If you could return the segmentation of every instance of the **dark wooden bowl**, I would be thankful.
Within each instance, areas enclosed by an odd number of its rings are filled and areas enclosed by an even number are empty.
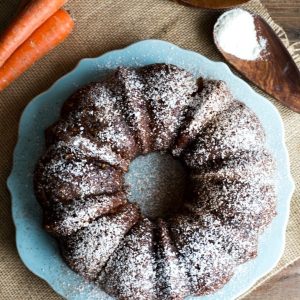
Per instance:
[[[249,1],[250,0],[174,0],[177,2],[185,5],[199,8],[212,9],[222,9],[229,8],[240,5]]]

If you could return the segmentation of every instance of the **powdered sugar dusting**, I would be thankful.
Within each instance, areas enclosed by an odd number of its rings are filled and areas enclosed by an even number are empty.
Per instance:
[[[145,97],[149,102],[151,109],[153,133],[155,138],[154,145],[154,150],[167,150],[174,142],[188,107],[192,99],[191,95],[197,90],[196,80],[190,73],[181,70],[174,66],[164,65],[154,65],[145,68],[144,72],[147,76],[144,76],[145,82]]]
[[[119,166],[123,164],[121,163],[125,164],[125,162],[123,162],[121,157],[115,152],[114,152],[108,144],[99,146],[91,140],[81,136],[77,136],[73,138],[72,138],[70,142],[73,147],[75,148],[74,151],[80,151],[84,152],[87,156],[94,157],[113,166]]]
[[[184,158],[187,165],[193,168],[199,167],[210,160],[223,159],[233,156],[238,157],[242,151],[259,150],[265,142],[265,138],[263,129],[256,116],[246,106],[236,100],[232,106],[221,114],[212,122],[207,125],[196,138],[194,146],[187,152]]]
[[[118,209],[118,207],[126,203],[126,198],[124,193],[118,193],[110,195],[105,195],[91,196],[84,198],[74,199],[67,203],[63,203],[59,201],[52,204],[47,211],[47,220],[45,225],[48,231],[57,235],[69,235],[82,228],[89,226],[90,223],[98,217]]]
[[[272,156],[266,149],[263,128],[254,114],[244,105],[234,99],[224,82],[194,78],[190,73],[173,65],[157,64],[138,69],[120,68],[112,75],[100,82],[90,84],[77,91],[64,105],[61,119],[47,130],[47,151],[38,164],[35,173],[35,188],[37,196],[45,211],[45,224],[47,229],[59,239],[66,260],[71,268],[98,285],[110,294],[121,299],[181,299],[191,294],[204,295],[222,287],[232,276],[236,266],[256,256],[258,236],[271,221],[276,210],[276,194],[273,175],[275,166]],[[124,176],[131,161],[140,154],[146,154],[157,151],[171,153],[188,167],[190,178],[188,193],[184,193],[184,206],[163,219],[147,219],[134,204],[129,204],[130,187],[124,185]],[[156,186],[155,194],[139,193],[141,206],[155,197],[162,194],[162,186]],[[166,165],[162,164],[163,169],[170,171],[171,165],[166,161]],[[172,184],[178,184],[178,179],[171,178]],[[142,182],[137,179],[134,189]],[[175,199],[170,195],[170,204]],[[148,181],[153,182],[151,174]]]
[[[206,180],[196,180],[195,185],[198,185],[194,192],[194,199],[189,203],[186,204],[194,214],[201,214],[205,211],[211,212],[219,217],[229,224],[238,228],[242,226],[252,231],[260,231],[268,225],[274,216],[276,203],[276,195],[274,186],[271,184],[263,183],[259,184],[256,182],[244,182],[234,179],[218,177],[217,177]]]
[[[158,220],[157,251],[157,293],[159,299],[168,299],[183,298],[184,296],[189,294],[189,280],[186,273],[186,268],[178,258],[177,251],[174,245],[167,228],[167,223],[162,220]]]
[[[127,68],[119,68],[115,74],[115,78],[118,83],[118,87],[117,92],[120,96],[118,97],[123,100],[120,106],[123,113],[131,129],[134,133],[141,152],[147,153],[151,150],[152,138],[152,134],[150,126],[150,117],[147,105],[147,100],[144,93],[145,87],[143,80],[143,76],[139,74],[138,70]]]
[[[275,169],[275,163],[273,159],[271,154],[263,148],[263,149],[241,152],[238,159],[234,158],[228,158],[228,159],[213,161],[215,160],[210,161],[205,165],[200,168],[195,169],[191,175],[193,179],[198,179],[202,181],[206,181],[215,178],[235,180],[239,180],[241,182],[256,184],[271,184],[275,181],[273,176]]]
[[[156,299],[156,290],[155,265],[153,249],[153,228],[150,222],[146,219],[142,221],[125,237],[123,242],[111,257],[96,282],[112,295],[125,299]]]
[[[75,233],[62,239],[63,243],[63,254],[70,266],[86,278],[95,279],[101,269],[117,247],[125,234],[135,223],[137,221],[138,215],[137,209],[132,205],[128,205],[121,209],[121,211],[113,215],[104,216],[90,223],[90,226],[86,227]]]
[[[74,152],[74,149],[66,147],[62,144],[54,144],[49,148],[42,161],[38,166],[37,171],[38,177],[37,189],[50,196],[48,198],[60,198],[68,200],[77,197],[83,197],[87,195],[92,195],[106,193],[112,193],[121,190],[123,178],[122,177],[122,173],[106,164],[91,160],[89,157],[83,155],[79,152]]]
[[[218,288],[222,287],[228,280],[232,276],[235,263],[232,257],[224,248],[224,235],[218,230],[223,230],[218,221],[213,217],[209,215],[205,215],[200,218],[186,217],[182,216],[175,219],[170,225],[170,229],[179,255],[179,259],[186,269],[189,280],[189,289],[191,294],[205,294],[213,291]],[[223,233],[226,233],[224,229]]]
[[[189,144],[209,122],[213,122],[214,118],[221,112],[229,108],[229,107],[234,101],[232,96],[229,91],[227,85],[223,81],[209,80],[199,81],[200,85],[199,90],[192,99],[189,105],[189,109],[186,118],[188,121],[184,123],[177,139],[177,142],[172,152],[175,156],[179,156],[182,152]]]

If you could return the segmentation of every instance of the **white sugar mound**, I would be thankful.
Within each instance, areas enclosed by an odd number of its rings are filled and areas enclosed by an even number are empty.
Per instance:
[[[214,30],[214,34],[219,47],[224,51],[237,57],[241,59],[248,60],[256,60],[260,58],[263,51],[266,47],[266,40],[259,36],[255,27],[254,18],[250,13],[242,9],[233,9],[223,14],[218,20],[215,26]]]

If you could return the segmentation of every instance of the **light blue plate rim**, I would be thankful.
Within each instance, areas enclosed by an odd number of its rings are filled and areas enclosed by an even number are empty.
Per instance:
[[[44,147],[39,147],[44,131],[59,115],[59,109],[66,98],[79,87],[102,76],[119,65],[134,66],[163,62],[176,64],[189,70],[197,76],[201,75],[208,78],[219,79],[226,81],[236,98],[248,105],[257,115],[265,128],[267,140],[267,145],[277,161],[277,188],[278,196],[277,215],[272,223],[262,236],[259,245],[259,253],[257,258],[238,267],[237,271],[231,281],[222,289],[214,294],[202,297],[193,297],[207,300],[234,299],[248,290],[260,279],[275,267],[283,253],[285,241],[285,234],[289,213],[290,202],[294,189],[294,184],[290,173],[288,153],[284,141],[284,129],[282,120],[275,106],[266,99],[257,93],[244,81],[232,73],[227,65],[221,62],[214,62],[195,52],[183,49],[168,42],[157,40],[145,40],[133,44],[123,49],[112,51],[95,58],[83,58],[72,71],[58,80],[47,90],[33,99],[26,107],[20,120],[18,141],[14,151],[12,171],[7,181],[7,185],[12,197],[12,210],[13,218],[16,229],[16,243],[19,254],[24,264],[35,274],[46,281],[57,293],[68,299],[100,299],[94,288],[82,281],[81,277],[69,270],[58,256],[57,248],[52,238],[45,233],[38,222],[33,223],[33,218],[28,217],[25,204],[27,198],[34,198],[32,189],[29,185],[32,179],[32,172],[25,173],[27,151],[25,145],[29,148],[33,144],[40,148],[35,154],[35,158],[42,153]],[[51,263],[58,264],[57,272],[52,272],[57,269],[45,268],[47,263],[42,253],[51,247]],[[45,121],[38,119],[49,113],[42,110],[43,106],[53,109],[53,114]],[[33,135],[32,142],[28,141],[28,127]],[[41,222],[41,212],[38,208],[37,219]],[[31,172],[34,164],[28,161]],[[80,291],[73,288],[80,284]],[[30,127],[33,123],[38,126]],[[56,100],[51,104],[49,100]],[[34,239],[35,245],[30,241]],[[41,240],[41,245],[36,244]],[[34,205],[32,201],[27,203]],[[22,197],[25,192],[26,198]],[[40,254],[41,260],[37,259]],[[42,251],[39,247],[44,247]],[[105,298],[103,293],[101,297]]]

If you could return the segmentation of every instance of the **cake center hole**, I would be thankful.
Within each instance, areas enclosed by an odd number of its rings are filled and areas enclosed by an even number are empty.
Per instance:
[[[133,203],[138,203],[142,213],[150,219],[154,219],[160,217],[167,217],[175,213],[181,206],[183,202],[187,180],[187,172],[179,160],[174,159],[170,154],[154,153],[140,156],[133,160],[129,167],[129,171],[125,176],[125,182],[128,188],[128,200]]]

